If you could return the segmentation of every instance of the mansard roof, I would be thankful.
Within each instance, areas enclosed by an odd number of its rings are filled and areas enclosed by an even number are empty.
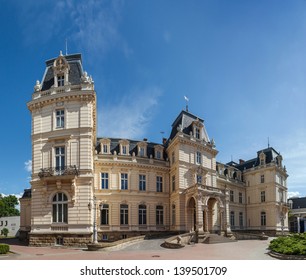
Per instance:
[[[260,165],[260,155],[262,152],[265,156],[265,163],[268,164],[272,162],[276,162],[278,165],[281,156],[274,148],[270,147],[267,148],[262,150],[259,150],[257,153],[257,157],[246,161],[241,160],[240,163],[236,163],[232,161],[226,165],[230,165],[235,167],[242,171],[247,169],[251,169],[252,168]]]
[[[198,122],[202,124],[204,129],[203,130],[203,134],[204,132],[203,138],[208,142],[209,142],[209,138],[205,129],[204,122],[204,120],[187,111],[183,110],[181,112],[175,120],[172,125],[172,128],[171,133],[169,139],[173,139],[177,133],[178,131],[182,131],[184,133],[189,135],[192,131],[193,129],[192,125],[194,122]]]
[[[73,54],[69,55],[65,55],[63,56],[66,60],[70,67],[68,80],[71,85],[75,85],[80,84],[80,80],[83,73],[82,62],[81,54]],[[54,78],[53,65],[54,61],[58,58],[52,58],[54,59],[47,60],[46,63],[46,68],[42,81],[42,89],[40,90],[44,91],[50,89],[54,84]]]
[[[295,209],[306,208],[306,197],[301,197],[303,198],[291,198],[287,200],[290,201],[291,199],[292,203],[292,209]]]
[[[24,198],[31,198],[31,189],[24,189],[24,192],[22,198],[21,196],[22,200]]]
[[[147,145],[147,149],[146,154],[148,158],[152,155],[153,158],[155,154],[155,146],[160,146],[164,147],[164,145],[159,143],[149,142],[146,139],[142,140],[134,140],[118,138],[112,138],[102,137],[97,139],[96,150],[99,154],[101,150],[101,146],[99,142],[102,139],[109,139],[110,141],[110,151],[113,155],[115,151],[118,155],[120,152],[120,142],[121,140],[125,140],[129,142],[129,152],[128,150],[129,155],[133,155],[134,152],[137,157],[138,151],[137,147],[138,143],[145,142]],[[164,149],[163,159],[166,159],[166,154]]]

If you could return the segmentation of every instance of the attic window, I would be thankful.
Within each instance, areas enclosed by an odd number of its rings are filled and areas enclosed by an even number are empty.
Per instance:
[[[64,82],[65,80],[63,75],[59,75],[57,78],[58,83],[58,87],[64,86]]]
[[[200,129],[199,128],[195,128],[195,137],[196,139],[200,139]]]

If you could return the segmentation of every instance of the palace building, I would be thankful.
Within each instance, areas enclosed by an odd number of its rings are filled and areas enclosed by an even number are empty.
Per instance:
[[[113,241],[137,235],[186,232],[196,231],[200,236],[209,233],[217,233],[229,236],[241,232],[263,232],[274,235],[288,230],[287,181],[288,176],[282,161],[282,156],[271,147],[255,152],[252,159],[238,162],[220,163],[216,158],[218,153],[214,141],[209,138],[203,119],[186,110],[181,111],[173,122],[171,134],[160,143],[153,143],[145,139],[140,140],[112,138],[97,136],[97,114],[96,95],[92,78],[82,69],[82,58],[80,54],[66,55],[60,54],[57,58],[46,61],[46,67],[42,81],[35,84],[31,100],[26,104],[32,116],[32,167],[31,188],[26,190],[20,200],[21,208],[21,236],[28,239],[31,246],[60,245],[81,246],[97,240]]]

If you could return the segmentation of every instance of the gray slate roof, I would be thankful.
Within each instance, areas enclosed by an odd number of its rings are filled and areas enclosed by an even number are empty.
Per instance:
[[[70,66],[69,79],[69,81],[71,85],[75,85],[80,84],[80,79],[83,73],[82,62],[81,54],[71,54],[73,55],[68,55],[64,56],[68,62]],[[44,76],[42,82],[42,91],[44,91],[50,89],[54,84],[54,75],[52,67],[54,62],[56,58],[54,58],[47,61],[46,62],[46,68]]]

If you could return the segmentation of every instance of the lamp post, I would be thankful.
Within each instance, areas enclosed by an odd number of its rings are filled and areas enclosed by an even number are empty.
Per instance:
[[[96,213],[96,198],[94,195],[92,199],[93,203],[93,211],[94,209],[93,214],[93,243],[96,244],[98,243],[97,238],[97,230]],[[89,202],[88,207],[90,211],[91,209],[91,202]]]

